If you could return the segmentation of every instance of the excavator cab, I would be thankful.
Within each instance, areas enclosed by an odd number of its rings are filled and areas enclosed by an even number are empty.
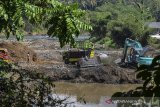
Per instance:
[[[152,63],[153,57],[151,56],[146,56],[145,54],[148,50],[152,50],[152,48],[148,46],[146,47],[142,47],[142,45],[137,41],[127,38],[126,38],[124,46],[123,53],[120,64],[123,65],[137,65],[135,66],[139,65],[137,66],[142,65],[151,65]]]

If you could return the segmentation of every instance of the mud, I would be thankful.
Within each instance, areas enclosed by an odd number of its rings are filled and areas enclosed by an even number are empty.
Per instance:
[[[56,81],[65,81],[77,83],[99,83],[116,84],[120,84],[137,83],[141,83],[141,81],[135,79],[135,75],[134,70],[130,69],[129,71],[123,68],[113,66],[109,65],[96,67],[84,68],[79,69],[74,66],[74,67],[71,65],[66,65],[68,66],[61,64],[53,65],[47,66],[49,65],[41,65],[41,67],[38,63],[38,67],[32,64],[31,65],[23,66],[26,69],[34,70],[40,73],[43,73],[47,76],[51,77],[51,80]]]
[[[60,49],[58,41],[50,39],[36,39],[38,40],[34,40],[26,41],[21,43],[8,41],[9,42],[4,42],[4,41],[0,43],[0,47],[3,47],[8,49],[10,53],[12,58],[17,61],[19,66],[24,69],[26,69],[37,72],[44,73],[44,75],[50,76],[53,81],[60,81],[77,82],[82,83],[80,82],[91,83],[100,83],[115,84],[136,83],[140,83],[140,81],[135,78],[135,74],[134,69],[122,68],[115,64],[114,60],[120,56],[120,52],[115,50],[113,51],[105,51],[102,53],[106,53],[110,56],[106,62],[105,66],[101,66],[85,68],[78,68],[74,65],[65,65],[62,59],[62,57],[61,52],[67,49],[67,47]],[[31,60],[27,61],[27,55],[28,51],[30,54],[30,59]],[[100,53],[97,49],[96,54]],[[14,54],[14,55],[11,54],[15,53]]]
[[[24,45],[24,44],[20,42],[6,41],[0,41],[0,48],[6,48],[8,51],[10,58],[10,60],[12,60],[17,63],[18,62],[31,60],[29,61],[36,61],[37,59],[37,55],[34,50],[30,49],[29,47]]]

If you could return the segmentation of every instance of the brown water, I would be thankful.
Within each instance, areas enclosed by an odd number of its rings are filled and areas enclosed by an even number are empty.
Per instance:
[[[56,93],[59,94],[72,96],[76,96],[77,99],[82,98],[80,97],[84,98],[87,103],[93,104],[97,104],[101,103],[102,98],[108,97],[112,96],[115,92],[124,92],[129,90],[134,89],[139,86],[141,85],[135,84],[118,84],[120,85],[106,84],[90,83],[91,84],[85,83],[87,84],[83,83],[74,83],[60,82],[56,82],[55,85],[56,85],[55,90]]]

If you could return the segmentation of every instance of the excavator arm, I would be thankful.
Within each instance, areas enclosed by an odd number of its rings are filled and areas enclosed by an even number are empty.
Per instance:
[[[142,45],[138,42],[134,40],[127,38],[126,38],[124,46],[123,55],[121,61],[123,64],[125,61],[127,56],[127,52],[129,47],[133,49],[132,50],[136,51],[137,56],[138,55],[141,55],[141,53],[143,50],[143,49]]]
[[[121,63],[122,65],[126,63],[132,64],[145,65],[151,65],[152,61],[153,61],[153,57],[149,56],[146,56],[145,53],[146,52],[149,50],[149,47],[142,47],[142,45],[137,41],[127,38],[126,38],[124,46],[123,54],[121,59]],[[129,49],[129,54],[128,52]]]

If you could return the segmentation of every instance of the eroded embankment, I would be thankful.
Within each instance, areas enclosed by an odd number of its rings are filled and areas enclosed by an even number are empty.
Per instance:
[[[68,66],[62,65],[55,65],[53,66],[48,67],[40,66],[42,67],[37,67],[36,70],[37,71],[41,73],[43,73],[47,76],[51,77],[53,81],[60,81],[77,82],[93,83],[95,82],[99,83],[116,84],[133,83],[138,83],[141,81],[136,80],[135,76],[135,72],[132,70],[129,71],[123,68],[117,67],[110,65],[96,67],[92,67],[79,69],[75,67]]]

